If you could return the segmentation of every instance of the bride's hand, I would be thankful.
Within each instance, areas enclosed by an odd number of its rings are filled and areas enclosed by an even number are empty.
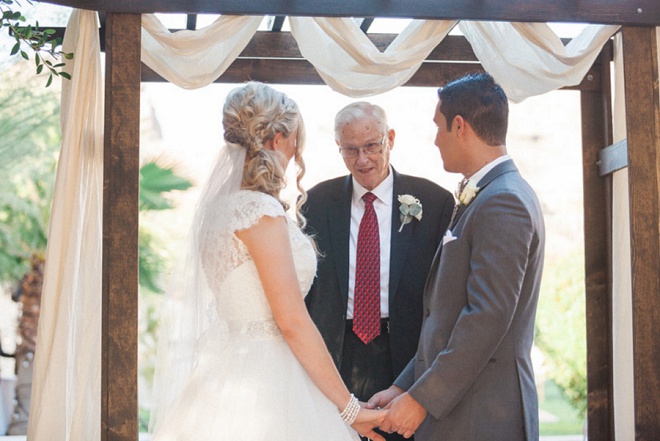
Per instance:
[[[361,436],[366,437],[374,441],[385,441],[384,437],[373,430],[376,427],[380,426],[384,420],[387,410],[382,410],[368,409],[362,406],[352,426]]]

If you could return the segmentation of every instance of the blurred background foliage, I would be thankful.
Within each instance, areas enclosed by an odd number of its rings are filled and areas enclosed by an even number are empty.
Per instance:
[[[74,56],[72,53],[65,53],[61,51],[62,38],[56,35],[56,31],[50,28],[41,28],[39,22],[26,18],[24,11],[26,7],[29,12],[35,2],[28,0],[0,0],[0,30],[6,31],[11,44],[10,56],[27,60],[34,59],[35,74],[39,75],[43,73],[47,75],[46,87],[51,86],[54,77],[71,78],[69,74],[63,70],[67,60],[72,60]]]
[[[558,392],[569,402],[574,411],[568,410],[577,425],[581,426],[586,417],[587,401],[586,340],[585,286],[584,275],[584,258],[582,249],[576,249],[565,257],[548,263],[544,272],[537,314],[535,343],[543,354],[545,376],[552,382],[546,398],[556,397],[553,393]]]
[[[0,286],[4,293],[11,293],[13,300],[20,302],[22,311],[17,319],[17,369],[30,369],[20,379],[27,378],[20,386],[22,393],[17,407],[22,408],[18,421],[12,421],[12,435],[21,435],[27,426],[29,391],[31,384],[31,363],[34,353],[50,212],[61,139],[59,124],[60,86],[45,88],[39,78],[23,63],[5,65],[0,71],[0,209]],[[163,280],[170,260],[164,246],[167,240],[143,220],[147,213],[170,210],[175,206],[172,197],[175,192],[185,191],[193,185],[191,181],[179,174],[176,165],[161,157],[144,161],[140,168],[140,191],[139,266],[140,324],[139,355],[141,360],[140,373],[143,382],[150,384],[153,376],[153,362],[158,321],[157,310],[158,298],[163,291]],[[19,354],[26,357],[27,363],[19,362]]]
[[[32,255],[43,256],[46,244],[46,234],[60,140],[59,123],[59,94],[56,88],[45,89],[34,75],[26,75],[22,66],[17,65],[0,72],[0,123],[0,205],[0,283],[11,284],[18,280],[28,271]]]

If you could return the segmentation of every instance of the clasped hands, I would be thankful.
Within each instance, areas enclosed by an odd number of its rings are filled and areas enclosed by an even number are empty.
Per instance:
[[[400,388],[394,385],[389,388],[376,394],[366,403],[360,403],[363,408],[352,427],[361,435],[369,438],[374,441],[386,441],[383,437],[374,431],[376,427],[387,433],[398,433],[409,439],[415,432],[426,416],[426,409],[407,393]]]

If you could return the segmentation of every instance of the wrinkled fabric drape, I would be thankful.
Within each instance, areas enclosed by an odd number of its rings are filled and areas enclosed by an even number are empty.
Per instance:
[[[64,82],[62,97],[62,144],[53,203],[34,372],[32,401],[28,440],[81,441],[100,439],[101,335],[103,99],[97,12],[74,10],[67,28],[63,51],[76,54],[66,65],[73,78]],[[382,54],[365,36],[354,21],[348,18],[290,18],[293,33],[302,51],[333,90],[354,97],[368,96],[384,92],[404,84],[417,70],[422,62],[455,25],[454,21],[413,21]],[[517,101],[561,87],[578,84],[606,41],[617,30],[618,26],[589,26],[565,48],[546,24],[527,24],[460,22],[460,27],[483,65],[505,89],[511,100]],[[142,61],[167,80],[183,88],[198,88],[210,84],[222,74],[248,43],[260,24],[262,17],[223,16],[204,29],[170,33],[154,15],[144,15],[142,22]]]
[[[559,37],[544,23],[472,22],[459,22],[459,28],[471,45],[477,57],[483,66],[503,88],[512,102],[519,102],[531,96],[539,95],[566,86],[571,86],[579,84],[599,53],[602,47],[619,28],[619,26],[610,26],[590,25],[585,27],[581,33],[564,46]]]
[[[221,16],[212,24],[196,31],[184,30],[172,33],[153,15],[142,15],[142,48],[141,57],[143,62],[168,81],[186,89],[200,88],[212,83],[227,69],[249,42],[264,17],[242,16]]]
[[[380,52],[351,18],[324,18],[290,17],[291,31],[303,56],[312,63],[326,84],[336,91],[351,97],[364,97],[384,92],[406,83],[418,69],[429,54],[444,38],[457,22],[453,21],[435,21],[413,20],[392,42],[384,52]]]
[[[539,23],[465,22],[430,20],[413,20],[395,39],[384,52],[379,51],[351,18],[289,17],[291,31],[303,56],[313,65],[326,84],[337,92],[353,97],[365,97],[383,93],[406,83],[418,69],[429,54],[446,36],[457,23],[484,67],[500,83],[510,99],[515,102],[559,88],[579,84],[604,45],[620,26],[589,25],[565,47],[548,25]],[[157,73],[171,82],[183,88],[194,88],[206,86],[218,78],[242,51],[258,28],[262,17],[222,16],[212,24],[200,30],[171,33],[153,15],[144,15],[142,60]]]
[[[102,194],[103,174],[103,103],[98,16],[96,12],[75,10],[70,17],[63,46],[63,51],[75,53],[75,59],[67,61],[67,69],[73,80],[63,82],[61,110],[62,140],[49,228],[45,275],[43,284],[28,432],[28,440],[100,440],[101,350]]]

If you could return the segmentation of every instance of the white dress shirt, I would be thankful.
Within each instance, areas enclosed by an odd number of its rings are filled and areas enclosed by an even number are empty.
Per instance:
[[[392,222],[393,174],[391,167],[388,176],[375,188],[371,192],[378,198],[372,202],[378,219],[380,248],[380,305],[381,317],[388,317],[389,282],[390,264],[390,245]],[[365,211],[365,204],[361,197],[369,191],[363,187],[353,178],[353,191],[351,207],[351,217],[349,247],[349,281],[348,296],[347,319],[353,319],[354,297],[356,266],[357,242],[360,223]]]
[[[507,160],[511,159],[510,155],[506,154],[499,157],[487,164],[469,178],[468,182],[474,182],[475,185],[478,184],[481,179],[491,170],[497,165]]]

